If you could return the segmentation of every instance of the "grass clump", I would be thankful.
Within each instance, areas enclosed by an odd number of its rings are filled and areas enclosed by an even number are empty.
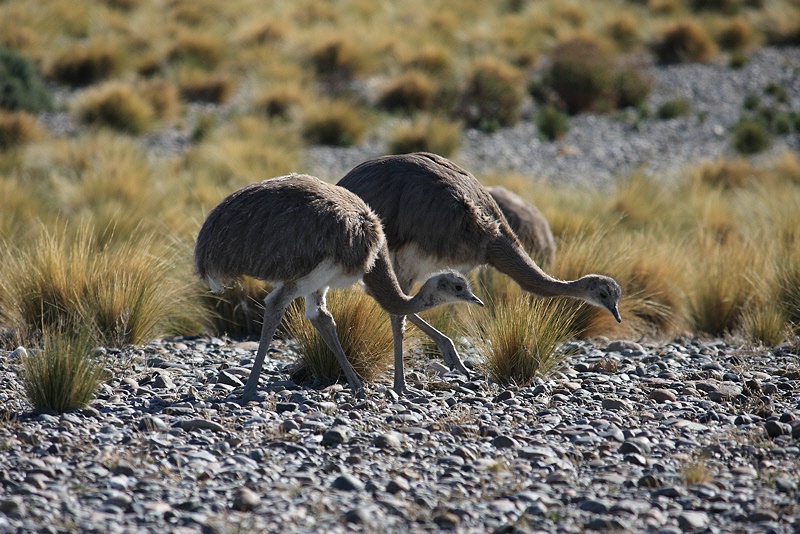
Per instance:
[[[288,119],[293,109],[299,106],[302,102],[301,91],[299,88],[291,87],[281,87],[265,92],[257,97],[254,103],[254,107],[255,111],[270,118]]]
[[[0,108],[12,111],[27,111],[33,113],[52,109],[52,97],[42,81],[33,63],[23,55],[9,48],[0,45]]]
[[[206,73],[199,71],[192,71],[182,76],[179,81],[179,87],[180,95],[186,100],[192,102],[200,102],[220,104],[227,102],[234,93],[235,86],[230,76],[224,73]]]
[[[672,64],[692,62],[702,62],[710,60],[716,54],[716,46],[705,28],[695,20],[687,20],[672,24],[664,30],[657,41],[653,44],[652,49],[659,62],[663,64]]]
[[[366,130],[366,124],[358,109],[347,101],[337,100],[326,104],[315,107],[306,114],[303,125],[303,136],[309,143],[336,146],[350,146],[359,142]]]
[[[462,115],[468,126],[478,128],[485,131],[494,131],[499,128],[515,125],[518,120],[523,95],[522,86],[522,74],[517,68],[497,58],[487,56],[477,60],[473,66],[462,96]]]
[[[476,311],[470,309],[466,321],[466,330],[485,358],[485,365],[490,378],[502,384],[530,385],[536,377],[548,376],[566,358],[561,344],[575,335],[573,328],[575,310],[562,299],[538,299],[518,291],[506,299],[489,300],[486,307]]]
[[[319,78],[332,84],[345,83],[353,79],[355,75],[361,71],[363,64],[363,60],[357,44],[354,38],[348,34],[329,36],[312,45],[308,53],[308,59],[314,72]]]
[[[434,117],[418,117],[411,122],[401,125],[393,132],[388,144],[389,152],[396,154],[424,151],[431,152],[447,157],[453,154],[459,146],[461,132],[458,124]]]
[[[47,72],[48,77],[61,83],[75,87],[84,87],[105,80],[121,69],[124,56],[118,47],[105,41],[95,41],[87,44],[77,44],[68,48],[52,61]]]
[[[536,125],[541,136],[548,141],[554,141],[560,139],[565,136],[569,129],[569,117],[564,113],[552,105],[545,105],[538,113],[536,119]]]
[[[758,153],[768,149],[772,142],[771,135],[764,121],[753,117],[743,117],[731,128],[731,143],[734,149],[741,154],[750,155]]]
[[[188,34],[180,37],[173,43],[167,54],[167,59],[172,63],[180,63],[187,67],[205,70],[212,70],[219,66],[224,57],[224,45],[217,38],[203,34]]]
[[[660,105],[656,113],[657,117],[663,120],[667,120],[683,116],[688,115],[691,109],[691,104],[688,99],[680,97],[681,98],[676,98],[666,101]]]
[[[232,287],[228,288],[221,294],[206,293],[203,298],[205,306],[210,310],[210,326],[213,332],[235,337],[259,336],[262,328],[264,308],[263,300],[267,296],[269,289],[265,283],[249,277],[244,277]]]
[[[378,104],[387,110],[409,112],[429,109],[433,100],[435,89],[434,84],[428,76],[420,71],[413,70],[404,73],[392,80],[383,88],[378,100]]]
[[[78,333],[48,331],[43,332],[43,348],[23,357],[22,383],[27,399],[34,408],[52,410],[59,412],[86,407],[94,396],[100,384],[106,378],[106,372],[101,362],[96,360],[91,354],[94,346],[92,337],[88,331],[83,330]]]
[[[152,254],[158,249],[152,236],[116,245],[100,245],[99,240],[91,236],[91,229],[85,226],[75,237],[63,230],[55,233],[45,232],[28,246],[17,249],[6,246],[3,251],[3,272],[8,274],[0,281],[0,288],[6,295],[0,313],[0,322],[29,335],[50,329],[88,330],[96,342],[106,346],[119,346],[142,343],[160,335],[196,332],[201,314],[195,298],[196,292],[190,278],[182,278],[172,260]]]
[[[36,121],[35,117],[25,112],[8,113],[0,110],[0,151],[28,143],[40,137],[41,131]]]
[[[150,125],[154,115],[152,106],[130,86],[117,82],[112,82],[87,91],[77,104],[77,114],[82,121],[89,124],[108,127],[126,133],[137,135],[145,132]]]
[[[358,376],[365,381],[371,381],[387,370],[392,359],[393,349],[392,335],[389,317],[370,296],[359,290],[331,290],[326,297],[327,307],[335,319],[338,336],[344,351]],[[339,364],[335,357],[311,323],[304,318],[300,306],[290,308],[287,314],[286,324],[288,333],[298,344],[300,356],[294,376],[301,377],[310,373],[318,384],[327,384],[343,379],[343,373]]]

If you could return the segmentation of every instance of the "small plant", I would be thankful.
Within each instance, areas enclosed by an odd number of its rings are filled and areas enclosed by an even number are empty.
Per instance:
[[[614,80],[614,88],[615,104],[617,108],[634,107],[639,108],[643,107],[650,92],[652,87],[651,81],[644,76],[638,69],[629,68],[617,71]]]
[[[181,96],[186,100],[193,102],[203,102],[219,104],[227,102],[234,92],[234,84],[230,77],[223,73],[213,73],[209,74],[196,71],[193,71],[188,74],[182,76],[179,82],[179,88]]]
[[[755,38],[755,31],[750,23],[744,17],[738,16],[729,21],[721,28],[717,37],[717,42],[722,49],[729,51],[742,51],[748,48],[753,42]]]
[[[450,74],[452,69],[452,60],[450,52],[445,48],[433,45],[427,45],[410,57],[405,62],[405,66],[409,68],[426,72],[437,77],[446,76]]]
[[[565,136],[569,129],[569,119],[567,115],[559,110],[554,105],[544,105],[536,117],[536,125],[541,136],[548,141],[554,141],[560,139]]]
[[[167,59],[172,63],[181,63],[190,68],[206,70],[214,70],[221,62],[224,55],[224,45],[216,39],[204,34],[190,34],[179,37],[172,45],[167,54]]]
[[[359,112],[353,105],[345,101],[338,100],[325,105],[321,105],[311,110],[305,117],[303,127],[303,136],[309,143],[336,146],[348,146],[358,143],[366,131],[366,124]]]
[[[749,155],[761,152],[769,148],[771,141],[771,136],[765,123],[757,118],[743,117],[732,127],[731,134],[731,142],[736,151],[742,154]]]
[[[383,89],[378,100],[379,105],[388,110],[410,112],[427,109],[431,106],[435,90],[433,82],[427,75],[420,71],[408,71],[389,82]]]
[[[92,336],[85,330],[76,333],[52,331],[46,330],[43,334],[43,349],[35,351],[23,358],[22,384],[29,402],[35,409],[47,409],[61,412],[87,406],[94,396],[99,385],[106,375],[102,363],[95,360],[91,354],[93,347]]]
[[[353,38],[349,35],[336,35],[323,40],[311,48],[309,52],[309,60],[314,71],[320,77],[334,81],[346,81],[352,79],[354,75],[362,69],[362,60],[358,46]]]
[[[27,111],[32,113],[52,109],[52,99],[49,92],[41,80],[32,62],[22,55],[13,50],[0,45],[0,108],[12,111]]]
[[[713,475],[708,466],[708,460],[704,457],[699,457],[687,460],[680,470],[681,481],[687,486],[695,484],[708,483],[713,481]]]
[[[501,127],[513,126],[519,120],[519,111],[522,101],[522,75],[518,69],[503,61],[493,57],[484,57],[476,61],[472,68],[463,94],[462,114],[468,126],[476,127],[485,131],[493,131]]]
[[[607,99],[612,91],[613,75],[610,64],[601,44],[593,40],[582,38],[576,38],[558,44],[551,54],[552,63],[547,74],[545,83],[556,93],[568,113],[573,114],[592,109],[602,100]]]
[[[616,43],[624,49],[631,48],[639,39],[639,22],[634,15],[628,12],[624,12],[612,20],[607,27],[607,32]]]
[[[283,88],[274,89],[259,96],[254,103],[254,107],[256,111],[270,118],[276,118],[285,119],[289,118],[291,111],[301,103],[300,89],[292,87],[281,87]]]
[[[85,45],[74,45],[63,52],[54,60],[47,71],[48,77],[65,84],[76,87],[87,86],[106,79],[119,70],[122,64],[122,53],[116,46],[102,41],[96,41]]]
[[[547,376],[559,366],[565,356],[561,348],[562,343],[576,334],[573,328],[574,310],[562,299],[539,299],[518,291],[508,299],[489,300],[487,307],[477,311],[469,310],[466,328],[474,342],[484,356],[487,371],[492,379],[503,384],[529,385],[536,377]]]
[[[703,26],[692,20],[675,23],[664,30],[658,41],[653,44],[653,51],[661,64],[670,64],[690,62],[701,62],[710,60],[716,52],[714,43]]]
[[[658,117],[663,120],[667,120],[687,115],[691,109],[691,104],[688,99],[680,97],[666,101],[660,105],[656,113]]]
[[[750,307],[745,309],[742,314],[742,328],[745,338],[758,343],[768,346],[775,346],[783,342],[786,337],[787,331],[787,318],[784,312],[779,307],[769,303],[765,303],[755,307]]]
[[[153,110],[149,103],[143,98],[130,86],[117,82],[112,82],[89,90],[82,96],[77,104],[77,114],[83,122],[90,124],[109,127],[119,131],[131,134],[141,134],[148,128],[153,117]]]
[[[0,151],[6,150],[12,147],[27,143],[36,139],[41,135],[41,131],[34,117],[28,113],[24,112],[8,113],[0,110]]]
[[[389,152],[396,154],[423,151],[432,152],[448,158],[459,147],[461,131],[458,124],[434,117],[432,118],[417,118],[413,121],[397,128],[393,133],[389,143]]]
[[[392,334],[388,315],[380,308],[374,300],[361,290],[331,290],[327,296],[327,306],[336,321],[338,335],[345,353],[358,376],[364,381],[372,381],[386,370],[392,359]],[[301,355],[295,375],[300,376],[309,370],[317,382],[323,384],[335,382],[344,376],[336,358],[313,326],[304,318],[300,306],[290,309],[287,313],[286,325],[289,336],[297,341]]]

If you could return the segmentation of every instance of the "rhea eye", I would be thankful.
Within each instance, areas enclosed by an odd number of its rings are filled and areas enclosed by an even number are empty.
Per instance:
[[[463,290],[463,286],[461,285],[456,285],[455,287],[456,291],[461,291]]]
[[[606,299],[608,298],[608,294],[605,292],[601,292],[599,296],[600,296],[601,299]]]

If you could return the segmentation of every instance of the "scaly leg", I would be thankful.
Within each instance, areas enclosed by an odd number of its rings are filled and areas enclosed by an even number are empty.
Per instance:
[[[451,369],[456,370],[468,377],[470,376],[469,372],[464,365],[451,339],[428,323],[418,315],[414,314],[409,316],[409,320],[433,340],[443,355],[445,361]]]
[[[325,297],[327,288],[306,296],[306,316],[318,331],[335,356],[343,371],[353,393],[358,398],[363,399],[365,395],[362,384],[345,354],[337,334],[335,321],[325,305]]]
[[[404,371],[403,348],[405,325],[406,316],[390,315],[390,319],[393,338],[394,358],[394,391],[399,395],[403,395],[406,390]]]

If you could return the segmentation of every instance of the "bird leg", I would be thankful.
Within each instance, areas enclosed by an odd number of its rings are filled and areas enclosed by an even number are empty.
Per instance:
[[[414,314],[409,316],[409,320],[433,340],[436,344],[442,354],[445,361],[451,370],[457,370],[469,378],[470,376],[469,372],[464,365],[451,339],[428,323],[418,315]]]
[[[288,292],[285,285],[273,290],[264,300],[265,307],[261,335],[255,361],[243,392],[242,399],[246,402],[252,399],[257,390],[260,374],[266,354],[274,334],[286,310],[294,297],[289,290]]]
[[[390,315],[391,326],[393,337],[394,359],[394,391],[399,395],[403,395],[406,390],[404,371],[403,348],[405,325],[406,316]]]
[[[306,297],[306,316],[318,331],[325,342],[334,354],[343,371],[353,393],[358,399],[364,399],[365,395],[362,384],[352,366],[348,360],[339,340],[334,319],[325,306],[325,291],[318,291]]]

